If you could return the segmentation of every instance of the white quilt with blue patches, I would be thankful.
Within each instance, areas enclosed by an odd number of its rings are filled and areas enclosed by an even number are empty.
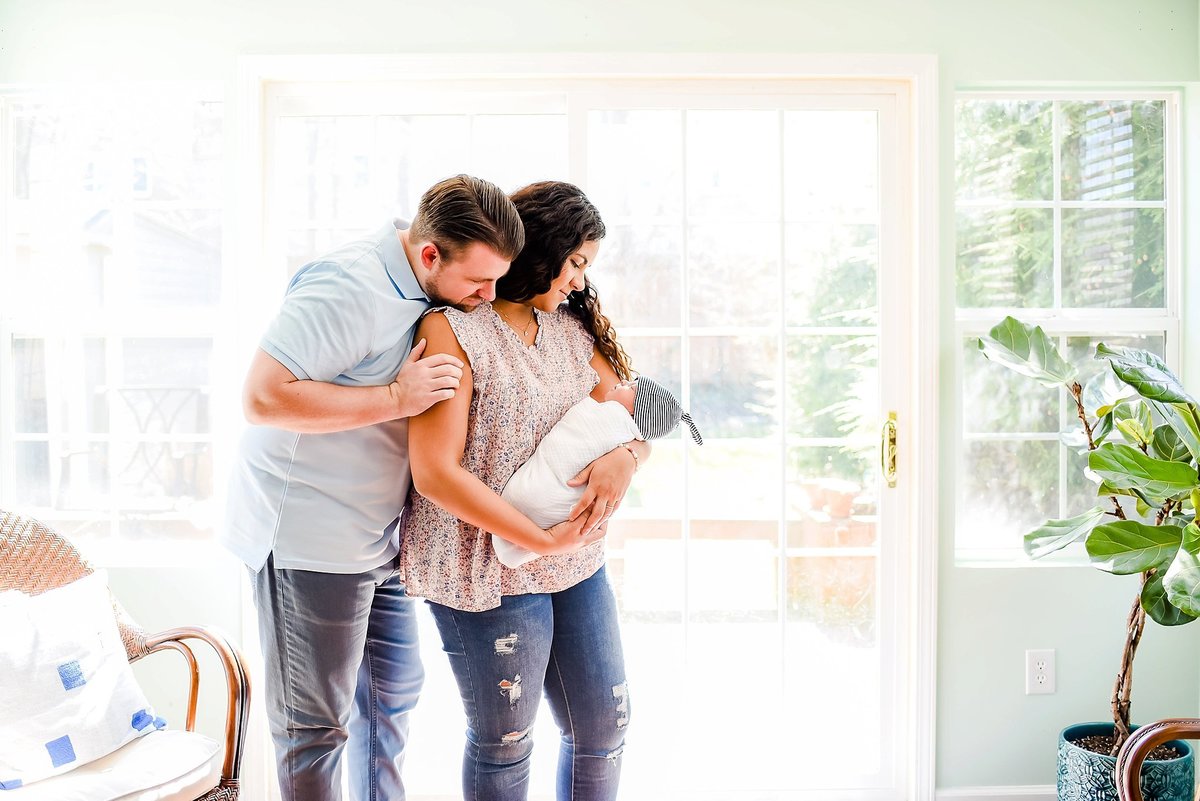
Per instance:
[[[99,571],[67,585],[33,597],[13,590],[0,593],[0,801],[8,792],[101,758],[132,740],[166,725],[156,716],[133,676],[114,618],[104,573]]]

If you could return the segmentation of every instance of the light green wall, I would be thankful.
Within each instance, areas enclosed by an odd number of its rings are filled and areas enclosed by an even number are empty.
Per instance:
[[[941,155],[942,297],[953,297],[952,101],[954,87],[1033,82],[1148,83],[1173,86],[1200,81],[1200,17],[1196,0],[1057,0],[889,0],[826,2],[814,0],[536,0],[434,2],[291,0],[213,0],[189,4],[155,0],[9,0],[0,3],[0,82],[160,78],[232,78],[238,54],[432,52],[783,52],[926,53],[938,56],[942,90]],[[1055,734],[1067,722],[1103,718],[1133,584],[1085,569],[975,569],[954,567],[952,549],[954,455],[949,441],[942,446],[941,576],[939,590],[938,786],[1052,784]],[[1200,626],[1170,631],[1150,628],[1137,667],[1135,716],[1140,719],[1199,712]],[[201,590],[211,579],[200,570],[144,578],[130,574],[117,577],[130,606],[166,623],[193,619],[201,610],[189,599],[167,606],[168,590],[183,583]],[[1059,693],[1029,698],[1023,694],[1022,665],[1025,648],[1057,648]],[[953,409],[953,344],[946,336],[942,349],[943,409]],[[222,601],[210,614],[227,629],[239,632],[234,606]],[[237,586],[227,573],[214,579],[217,587]],[[1189,227],[1196,231],[1200,204],[1193,204]],[[942,331],[951,331],[952,315],[943,312]],[[1198,367],[1195,347],[1187,352],[1190,368]]]
[[[1183,80],[1197,74],[1195,1],[1033,0],[742,0],[512,0],[502,3],[467,0],[445,3],[393,0],[254,0],[211,0],[189,3],[154,0],[10,0],[0,5],[0,77],[37,79],[105,75],[220,76],[232,69],[232,57],[240,53],[366,52],[685,51],[777,52],[888,52],[933,53],[943,60],[943,76],[954,81],[1005,80]]]

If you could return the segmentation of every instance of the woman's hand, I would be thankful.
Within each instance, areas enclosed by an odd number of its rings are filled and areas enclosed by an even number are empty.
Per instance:
[[[622,445],[593,461],[568,482],[568,486],[577,487],[586,483],[587,487],[580,501],[572,508],[570,520],[584,519],[583,531],[586,536],[596,527],[606,523],[620,505],[630,485],[637,463],[627,448]]]

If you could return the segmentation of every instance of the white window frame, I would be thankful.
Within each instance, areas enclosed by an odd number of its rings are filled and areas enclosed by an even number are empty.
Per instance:
[[[263,267],[244,283],[238,299],[236,335],[243,348],[253,348],[261,331],[263,302],[272,308],[278,296],[282,264],[263,264],[269,228],[264,211],[268,166],[263,151],[269,104],[283,97],[270,91],[274,85],[308,82],[352,82],[357,89],[367,75],[386,85],[418,75],[422,81],[486,83],[490,80],[536,82],[548,75],[601,82],[608,79],[658,80],[739,79],[761,87],[763,81],[794,80],[827,81],[832,89],[843,79],[901,82],[906,93],[905,167],[911,195],[902,224],[907,258],[913,264],[910,283],[895,302],[912,304],[915,379],[910,381],[910,424],[900,431],[900,470],[910,500],[905,518],[912,535],[904,554],[904,592],[909,597],[911,616],[895,654],[908,668],[910,679],[900,690],[909,732],[906,751],[894,755],[905,797],[932,797],[934,786],[934,698],[938,494],[936,447],[915,448],[915,442],[936,442],[939,431],[938,407],[938,87],[936,58],[929,56],[865,56],[556,54],[540,56],[253,56],[240,58],[237,82],[239,206],[236,230],[236,262]],[[581,166],[582,153],[572,152],[572,168]]]
[[[1009,314],[1028,324],[1040,325],[1062,350],[1066,337],[1099,335],[1162,334],[1165,338],[1165,359],[1171,366],[1181,365],[1183,325],[1181,315],[1183,297],[1182,196],[1182,127],[1181,94],[1178,90],[1114,90],[976,90],[955,92],[955,109],[958,101],[1055,101],[1053,128],[1054,199],[1050,201],[959,201],[955,195],[953,202],[955,216],[960,208],[1031,207],[1054,209],[1054,299],[1061,301],[1061,210],[1065,208],[1164,208],[1164,307],[1147,309],[966,307],[953,306],[955,317],[953,348],[956,380],[955,387],[953,433],[958,475],[964,475],[966,441],[1003,440],[1058,441],[1057,431],[1034,436],[1011,436],[1004,434],[965,434],[960,380],[964,370],[963,343],[967,337],[982,335]],[[1061,133],[1057,103],[1076,101],[1160,101],[1164,103],[1163,147],[1164,197],[1162,201],[1065,201],[1061,199]],[[955,563],[959,566],[1000,567],[1040,567],[1087,566],[1089,562],[1081,547],[1071,547],[1056,555],[1037,561],[1029,560],[1022,548],[1023,531],[1015,533],[1011,547],[982,547],[963,540],[963,523],[957,518],[965,501],[955,486]],[[1060,476],[1065,475],[1067,450],[1060,447]],[[1065,502],[1067,489],[1064,481],[1060,487],[1060,505]],[[957,264],[957,245],[952,258]]]

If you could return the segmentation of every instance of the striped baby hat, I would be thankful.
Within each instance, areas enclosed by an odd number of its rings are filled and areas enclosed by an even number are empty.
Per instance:
[[[634,399],[632,416],[644,440],[663,438],[673,432],[682,420],[688,427],[692,437],[697,444],[703,445],[701,434],[688,413],[684,411],[680,403],[670,391],[651,379],[641,376],[636,381],[637,390]]]

